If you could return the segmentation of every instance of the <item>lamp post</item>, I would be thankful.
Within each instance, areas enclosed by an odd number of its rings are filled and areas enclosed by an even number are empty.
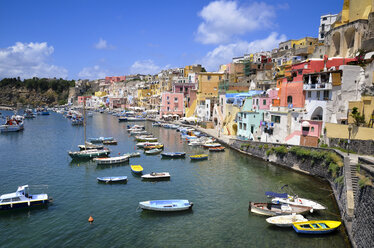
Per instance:
[[[349,136],[348,141],[348,157],[349,155],[350,144],[351,132],[353,128],[351,124],[349,124],[348,127]]]

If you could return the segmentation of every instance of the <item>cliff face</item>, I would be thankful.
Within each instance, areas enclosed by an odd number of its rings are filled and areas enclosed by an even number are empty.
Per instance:
[[[0,87],[0,105],[9,106],[16,106],[18,103],[24,105],[37,106],[48,105],[65,104],[70,90],[64,90],[59,94],[52,89],[48,89],[47,91],[43,92],[40,90],[28,89],[25,87],[19,87],[7,85]]]

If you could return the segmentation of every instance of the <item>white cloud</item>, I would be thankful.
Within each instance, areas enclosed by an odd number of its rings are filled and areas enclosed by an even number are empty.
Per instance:
[[[221,45],[217,47],[213,50],[207,53],[205,57],[201,59],[202,60],[197,63],[201,63],[204,67],[206,67],[208,71],[213,71],[218,69],[219,65],[224,64],[230,63],[234,57],[243,56],[244,54],[253,53],[261,51],[267,51],[277,47],[279,43],[286,40],[286,35],[278,35],[278,33],[272,32],[266,39],[251,41],[253,42],[242,41],[225,45]]]
[[[100,38],[98,42],[94,44],[94,46],[96,49],[103,50],[107,50],[116,48],[114,46],[107,43],[107,41],[101,38]]]
[[[154,63],[151,59],[147,59],[149,60],[136,61],[132,64],[130,68],[130,72],[134,74],[155,74],[159,72],[163,69],[170,67],[170,65],[168,65],[162,68]]]
[[[48,64],[47,61],[50,57],[54,50],[53,46],[48,46],[46,42],[38,43],[29,42],[31,43],[24,43],[18,42],[14,45],[6,48],[0,48],[0,78],[9,77],[19,77],[23,78],[40,77],[47,77],[66,78],[68,73],[68,72],[65,68],[54,65]]]
[[[97,79],[101,79],[105,78],[108,74],[108,71],[102,68],[98,65],[96,65],[92,67],[85,67],[78,73],[78,77],[82,79],[88,79],[92,80]]]
[[[241,35],[251,31],[269,27],[272,25],[272,19],[276,16],[274,7],[265,3],[259,2],[255,2],[250,5],[246,5],[238,6],[237,2],[233,1],[215,1],[210,3],[199,12],[199,16],[203,18],[203,22],[199,25],[196,36],[196,40],[204,44],[216,44],[230,42],[234,36]]]

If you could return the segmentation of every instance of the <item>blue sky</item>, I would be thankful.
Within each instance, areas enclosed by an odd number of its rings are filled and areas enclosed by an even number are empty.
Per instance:
[[[317,37],[320,15],[341,12],[343,0],[327,0],[302,1],[298,0],[218,1],[193,0],[187,1],[151,1],[79,0],[41,1],[37,0],[11,1],[0,0],[0,78],[20,76],[25,79],[33,76],[46,77],[61,77],[71,79],[87,78],[92,79],[113,75],[124,75],[132,73],[156,73],[162,69],[180,67],[191,64],[200,63],[210,71],[216,71],[219,64],[229,63],[232,57],[262,50],[269,50],[277,46],[280,41],[308,36]]]

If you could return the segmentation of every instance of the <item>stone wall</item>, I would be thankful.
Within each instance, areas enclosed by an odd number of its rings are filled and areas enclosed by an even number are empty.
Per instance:
[[[359,154],[366,154],[370,155],[374,154],[374,140],[351,140],[349,146],[349,150],[355,152]],[[348,140],[346,139],[333,138],[329,138],[329,146],[332,147],[340,147],[344,149],[348,150]]]
[[[363,188],[360,188],[355,198],[355,217],[352,224],[352,231],[354,239],[356,243],[357,247],[363,248],[370,247],[374,247],[374,211],[373,207],[374,199],[374,191],[373,187],[367,186]]]

